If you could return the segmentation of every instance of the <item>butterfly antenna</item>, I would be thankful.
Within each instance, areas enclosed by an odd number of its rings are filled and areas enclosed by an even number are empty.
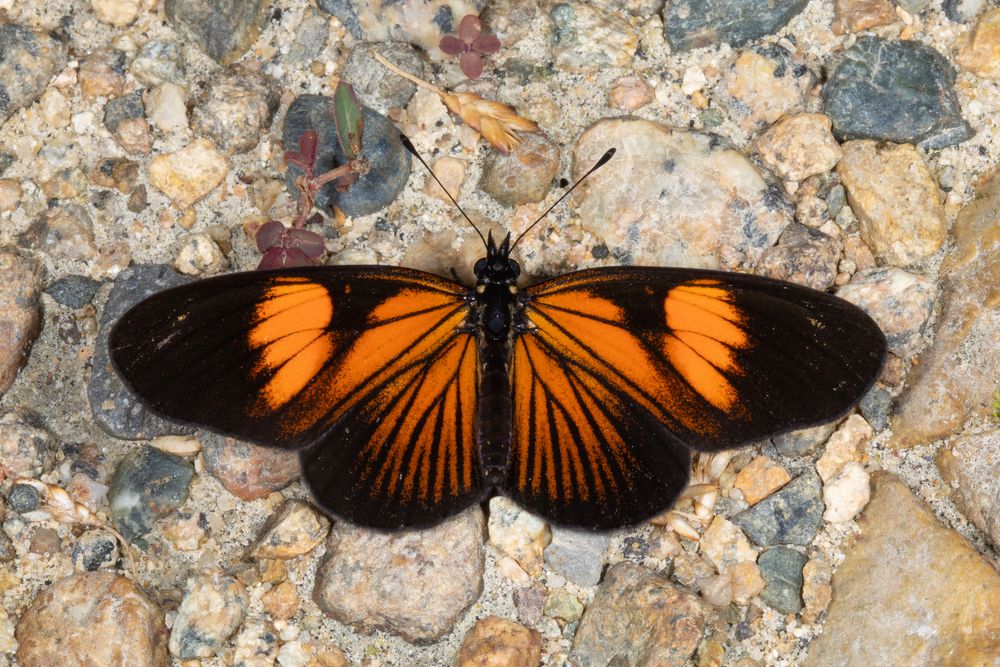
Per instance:
[[[511,251],[515,247],[520,240],[540,222],[579,185],[594,172],[605,165],[613,156],[617,149],[612,147],[606,151],[598,161],[542,214],[518,236],[510,246]]]
[[[425,161],[417,151],[411,142],[405,134],[400,134],[400,139],[404,146],[424,167],[441,188],[450,200],[477,233],[484,245],[487,245],[487,241],[480,230],[462,208]]]

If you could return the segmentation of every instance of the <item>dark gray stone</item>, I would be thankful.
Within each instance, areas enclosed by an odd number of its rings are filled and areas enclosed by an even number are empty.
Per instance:
[[[172,27],[187,40],[195,44],[210,57],[222,64],[229,64],[239,59],[258,37],[268,17],[268,0],[164,0],[164,11]]]
[[[178,273],[167,265],[136,265],[119,274],[102,313],[95,351],[92,374],[87,387],[88,396],[95,422],[106,432],[115,437],[129,439],[147,439],[160,435],[194,432],[192,428],[178,425],[154,414],[145,407],[141,401],[124,383],[113,367],[108,352],[108,335],[113,325],[128,308],[154,293],[170,287],[191,282],[192,278]]]
[[[893,399],[892,395],[886,388],[876,385],[863,397],[859,405],[862,414],[876,432],[880,431],[888,426],[889,420],[889,412]]]
[[[803,583],[803,568],[808,559],[804,554],[789,548],[780,546],[767,550],[758,557],[758,565],[766,585],[760,596],[763,601],[775,610],[785,614],[793,614],[801,610],[803,605],[801,594]]]
[[[66,44],[48,34],[34,31],[26,27],[11,23],[0,25],[0,124],[18,110],[31,104],[41,95],[52,76],[65,66],[67,54]]]
[[[809,0],[795,0],[776,2],[765,0],[671,0],[664,6],[663,15],[667,40],[674,52],[727,43],[733,46],[741,46],[760,37],[777,32],[804,9]]]
[[[349,54],[342,75],[343,79],[352,85],[360,101],[365,105],[384,113],[389,107],[405,107],[416,91],[415,84],[391,72],[374,59],[373,53],[377,52],[402,69],[422,78],[427,78],[426,65],[416,48],[409,44],[401,42],[372,43],[364,42],[355,45]]]
[[[822,500],[822,484],[818,475],[811,469],[793,480],[781,489],[750,508],[733,517],[732,521],[742,528],[754,543],[761,546],[784,544],[809,545],[821,527],[824,508]]]
[[[105,112],[103,121],[108,130],[112,133],[116,132],[121,122],[131,119],[145,117],[145,112],[142,91],[132,93],[109,100],[105,106]]]
[[[11,489],[7,499],[8,504],[10,509],[21,514],[36,510],[41,506],[41,495],[39,491],[32,486],[27,484],[15,484]]]
[[[368,160],[371,168],[367,174],[360,176],[347,192],[337,192],[335,183],[326,184],[317,195],[314,205],[321,209],[335,205],[347,215],[354,217],[368,215],[383,208],[393,201],[405,185],[410,172],[411,157],[400,142],[399,131],[389,119],[365,106],[363,114],[362,156]],[[286,112],[283,128],[283,143],[286,151],[297,151],[302,133],[309,129],[317,130],[319,136],[314,174],[320,175],[346,162],[338,137],[332,111],[332,100],[324,96],[308,94],[297,97]],[[285,177],[293,193],[295,179],[304,172],[296,166],[289,164]]]
[[[611,540],[607,533],[595,533],[552,526],[552,542],[546,547],[543,554],[546,565],[555,572],[582,586],[593,586],[600,582],[603,568],[606,561],[606,552]]]
[[[16,157],[14,154],[7,152],[0,152],[0,176],[16,161]]]
[[[318,11],[308,7],[297,29],[294,42],[290,45],[288,53],[282,57],[282,62],[291,65],[302,66],[319,57],[325,47],[329,34],[329,19]]]
[[[143,446],[129,454],[120,462],[111,482],[109,494],[110,513],[115,526],[126,539],[141,537],[150,531],[155,522],[183,504],[188,497],[189,487],[194,475],[194,466],[183,459],[148,446]]]
[[[363,39],[363,32],[358,18],[353,8],[351,0],[317,0],[317,5],[319,9],[338,18],[343,25],[352,35],[356,39]]]
[[[757,274],[805,285],[818,290],[825,290],[833,285],[838,272],[838,262],[840,254],[840,244],[824,233],[800,224],[791,224],[783,231],[778,244],[764,251],[757,263],[755,270]]]
[[[925,149],[936,149],[960,143],[974,136],[974,131],[962,117],[954,85],[956,73],[944,56],[934,49],[914,41],[892,41],[873,36],[862,36],[844,54],[823,90],[825,111],[832,119],[834,133],[839,140],[870,139],[919,144]]]
[[[91,302],[101,283],[87,276],[79,275],[70,275],[59,279],[45,288],[45,292],[49,294],[59,304],[76,309],[81,308]]]

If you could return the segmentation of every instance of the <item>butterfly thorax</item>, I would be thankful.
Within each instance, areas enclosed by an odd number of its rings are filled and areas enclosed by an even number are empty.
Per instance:
[[[476,332],[478,336],[481,371],[479,390],[477,442],[481,467],[488,482],[496,486],[502,483],[507,471],[512,433],[512,406],[510,389],[509,370],[513,318],[516,305],[516,282],[520,272],[519,264],[510,258],[510,234],[498,246],[490,234],[487,240],[487,256],[478,260],[474,268],[476,279],[474,315]]]

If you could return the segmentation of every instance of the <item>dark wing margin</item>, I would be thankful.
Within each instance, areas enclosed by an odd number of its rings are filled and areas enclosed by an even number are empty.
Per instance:
[[[520,331],[515,341],[511,375],[514,388],[514,428],[511,464],[504,491],[530,509],[560,523],[598,528],[634,524],[669,507],[685,485],[690,450],[716,451],[836,419],[850,410],[878,378],[886,353],[885,337],[870,317],[857,307],[835,296],[793,284],[750,275],[685,269],[629,267],[585,270],[550,280],[523,290]]]
[[[125,380],[150,408],[166,417],[266,445],[303,450],[304,473],[320,504],[333,513],[376,528],[435,522],[466,507],[483,495],[472,424],[477,398],[474,336],[459,329],[468,317],[467,287],[422,272],[392,267],[310,267],[298,269],[230,274],[159,292],[126,312],[111,332],[109,346],[112,360]]]

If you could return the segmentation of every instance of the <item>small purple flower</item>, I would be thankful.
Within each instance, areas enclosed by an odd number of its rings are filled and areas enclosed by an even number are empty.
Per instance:
[[[287,228],[280,221],[272,220],[260,227],[255,236],[257,247],[263,255],[257,269],[261,270],[313,265],[325,253],[325,246],[322,236],[314,232],[295,227]]]
[[[478,78],[483,71],[482,55],[497,53],[500,47],[500,43],[496,35],[481,33],[482,24],[478,16],[472,14],[464,16],[459,25],[458,36],[448,35],[442,37],[438,47],[446,54],[452,56],[458,55],[462,72],[470,79]]]

